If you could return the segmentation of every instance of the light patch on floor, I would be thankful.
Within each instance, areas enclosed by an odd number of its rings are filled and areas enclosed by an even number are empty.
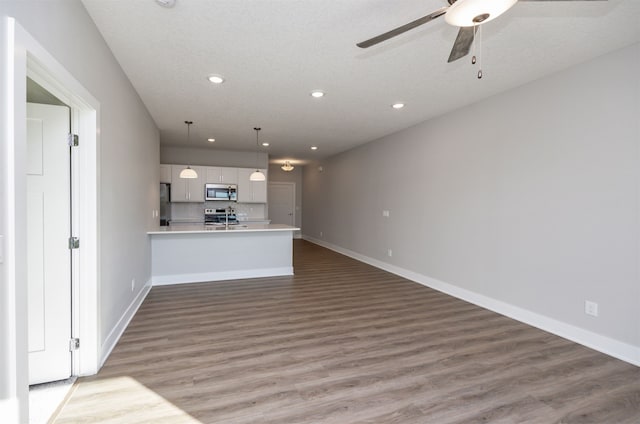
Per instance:
[[[57,409],[62,403],[71,389],[77,377],[70,377],[72,378],[53,382],[34,385],[30,386],[29,391],[29,424],[46,424]]]
[[[131,377],[116,377],[91,381],[83,381],[74,392],[74,398],[79,401],[65,405],[65,415],[75,416],[86,415],[88,419],[91,423],[91,413],[86,411],[101,411],[106,405],[114,411],[109,422],[118,423],[169,422],[173,424],[201,424],[201,422]],[[76,422],[74,417],[69,421],[61,417],[53,422],[57,424]],[[81,407],[82,411],[73,410]]]

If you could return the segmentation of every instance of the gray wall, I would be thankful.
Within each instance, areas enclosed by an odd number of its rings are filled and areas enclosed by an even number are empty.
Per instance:
[[[142,288],[150,279],[150,243],[146,231],[156,225],[156,219],[152,218],[152,210],[157,209],[159,169],[159,134],[154,122],[80,2],[76,0],[52,0],[48,1],[3,1],[0,5],[0,15],[13,17],[100,102],[99,199],[99,297],[99,339],[104,342]],[[134,277],[137,282],[136,290],[132,292],[131,281]]]
[[[639,218],[640,68],[640,45],[635,45],[426,122],[305,168],[303,216],[304,234],[330,244],[577,327],[636,347],[640,346]],[[598,301],[601,314],[597,319],[584,314],[584,300]],[[384,209],[391,211],[389,219],[381,216]],[[387,257],[387,249],[393,249],[393,257]]]
[[[268,168],[268,154],[263,152],[257,153],[255,152],[230,151],[188,147],[164,146],[160,147],[160,163],[167,164],[183,164],[207,166],[221,166],[251,168],[256,167],[256,162],[261,169]]]
[[[303,166],[296,165],[292,171],[286,172],[281,169],[281,164],[269,164],[268,178],[269,182],[286,182],[295,183],[295,226],[301,228],[302,222],[302,215],[303,193],[302,189],[303,185],[302,179],[303,171]]]

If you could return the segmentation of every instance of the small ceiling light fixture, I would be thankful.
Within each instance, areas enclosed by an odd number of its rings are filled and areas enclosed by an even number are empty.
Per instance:
[[[310,95],[315,98],[320,98],[324,96],[326,94],[323,91],[319,90],[315,90],[311,92]]]
[[[271,146],[270,145],[270,143],[268,142],[262,142],[261,145],[265,147]]]
[[[172,8],[175,4],[175,0],[155,0],[156,3],[161,6],[167,8]]]
[[[447,10],[445,17],[446,22],[453,26],[460,27],[470,27],[485,23],[498,17],[512,7],[518,0],[496,0],[492,1],[480,0],[465,0],[463,1],[457,1],[450,6]]]
[[[294,169],[294,165],[293,167],[288,160],[281,166],[282,171],[289,172],[293,170]]]
[[[316,146],[311,146],[311,148],[309,149],[316,151],[314,150],[318,150],[318,147]]]
[[[255,171],[250,175],[249,180],[252,181],[265,181],[266,179],[265,175],[262,173],[258,167],[259,166],[258,162],[259,148],[260,144],[259,143],[259,131],[262,129],[259,127],[253,127],[256,132],[256,171]]]
[[[395,109],[401,109],[406,105],[403,103],[393,103],[391,107]]]
[[[185,179],[194,179],[198,178],[198,175],[196,171],[188,166],[186,168],[182,169],[179,175],[180,178]],[[193,124],[193,121],[184,121],[187,126],[187,146],[189,143],[190,129],[190,125]]]
[[[208,80],[212,83],[217,84],[221,84],[226,80],[221,76],[216,74],[212,74],[208,76]]]
[[[215,138],[208,138],[207,141],[211,143],[215,142]]]

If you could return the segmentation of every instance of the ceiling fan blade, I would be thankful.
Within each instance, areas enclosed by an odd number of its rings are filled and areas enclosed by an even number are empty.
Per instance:
[[[448,61],[448,63],[452,62],[465,56],[469,53],[470,48],[473,42],[475,34],[475,27],[460,27],[459,31],[451,51]]]
[[[449,6],[446,6],[435,11],[425,16],[387,32],[372,38],[356,44],[359,48],[367,48],[376,44],[394,37],[428,22],[445,14]]]

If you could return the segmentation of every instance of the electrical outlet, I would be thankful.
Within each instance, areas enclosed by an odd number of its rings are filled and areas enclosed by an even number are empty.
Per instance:
[[[319,234],[320,238],[324,237],[323,236],[323,232],[321,230]]]
[[[135,278],[131,280],[131,291],[133,292],[135,288]]]
[[[389,217],[390,215],[390,211],[388,210],[383,210],[382,213],[383,217]]]
[[[392,249],[388,249],[388,256],[391,257],[392,257]]]
[[[585,314],[590,315],[596,317],[598,316],[598,304],[595,302],[586,300],[585,303]]]

